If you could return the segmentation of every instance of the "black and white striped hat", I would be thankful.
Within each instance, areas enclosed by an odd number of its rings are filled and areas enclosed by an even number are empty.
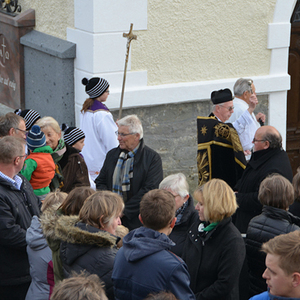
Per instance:
[[[86,92],[89,96],[92,99],[96,98],[100,96],[106,91],[109,86],[109,84],[104,78],[94,77],[89,80],[87,78],[83,78],[82,80],[82,84],[86,86],[85,90]]]
[[[63,123],[62,125],[62,129],[64,132],[64,140],[68,145],[72,146],[78,141],[86,137],[84,133],[80,128],[74,127],[69,127],[67,124]]]
[[[32,109],[27,109],[23,110],[19,109],[17,109],[13,112],[18,115],[19,115],[24,118],[25,122],[26,128],[27,131],[31,129],[31,128],[35,122],[41,118],[40,114],[36,111]]]

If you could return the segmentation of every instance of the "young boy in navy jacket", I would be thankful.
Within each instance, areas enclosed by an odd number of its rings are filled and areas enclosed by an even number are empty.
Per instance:
[[[196,299],[189,286],[190,282],[190,277],[186,265],[182,260],[169,250],[175,244],[168,237],[172,230],[176,222],[175,211],[175,200],[173,195],[169,191],[156,189],[148,192],[143,197],[140,203],[140,213],[139,218],[143,226],[132,231],[123,238],[123,246],[118,252],[115,260],[112,277],[114,285],[115,299],[131,299],[136,300],[143,299],[150,293],[155,293],[163,290],[172,292],[179,299]]]

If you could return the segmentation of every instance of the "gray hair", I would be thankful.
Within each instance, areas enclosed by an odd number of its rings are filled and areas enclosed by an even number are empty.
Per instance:
[[[176,173],[178,174],[174,174],[170,175],[163,179],[159,185],[159,189],[170,190],[178,194],[183,198],[188,195],[189,195],[189,186],[187,180],[186,182],[186,177],[185,175],[181,173]]]
[[[20,116],[14,113],[10,112],[5,115],[0,117],[0,135],[1,137],[6,136],[8,135],[11,128],[18,128],[20,124],[20,123],[23,119],[24,123],[25,123],[24,119]]]
[[[235,83],[233,88],[234,90],[234,95],[237,96],[242,96],[245,91],[249,91],[251,94],[252,90],[251,86],[253,82],[253,80],[249,78],[239,78]]]
[[[7,164],[8,164],[12,163],[17,156],[21,156],[25,153],[24,152],[26,141],[24,139],[12,136],[6,136],[0,139],[0,163]]]
[[[125,117],[124,117],[116,122],[118,126],[124,126],[128,127],[130,132],[133,133],[137,133],[140,135],[140,139],[144,138],[143,137],[143,128],[140,119],[136,116],[138,115],[129,115]]]
[[[282,148],[282,137],[280,133],[278,131],[277,134],[273,132],[266,132],[264,137],[262,138],[265,140],[269,142],[269,148],[273,149]]]

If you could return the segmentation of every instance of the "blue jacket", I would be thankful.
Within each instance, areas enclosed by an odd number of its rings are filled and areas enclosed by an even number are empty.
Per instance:
[[[299,300],[300,298],[293,298],[281,297],[272,295],[268,292],[266,292],[268,291],[264,292],[255,296],[250,298],[249,300]]]
[[[189,286],[190,282],[190,277],[186,265],[182,260],[169,250],[174,244],[166,235],[145,227],[141,227],[126,234],[123,240],[123,246],[118,252],[116,256],[112,276],[114,286],[115,299],[129,300],[137,300],[144,299],[150,293],[156,293],[163,290],[172,292],[178,299],[195,299],[195,298]]]

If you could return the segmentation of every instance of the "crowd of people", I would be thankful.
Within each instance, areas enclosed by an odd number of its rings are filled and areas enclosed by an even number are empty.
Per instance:
[[[105,103],[109,95],[109,84],[104,78],[82,79],[88,97],[81,108],[80,128],[59,123],[51,116],[42,117],[34,109],[18,110],[0,117],[0,299],[105,300],[152,300],[221,300],[300,299],[300,169],[294,178],[286,152],[282,148],[282,138],[277,129],[271,126],[265,126],[266,116],[260,112],[255,116],[254,111],[258,103],[253,80],[241,78],[234,85],[235,99],[228,88],[210,93],[214,111],[207,117],[197,117],[198,135],[198,187],[191,194],[184,171],[164,177],[161,156],[144,143],[142,121],[135,115],[128,115],[115,122]]]

